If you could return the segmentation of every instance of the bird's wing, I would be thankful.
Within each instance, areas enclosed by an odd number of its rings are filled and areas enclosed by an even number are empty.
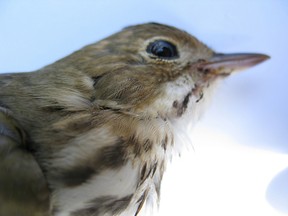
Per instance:
[[[9,110],[0,106],[0,215],[19,216],[19,215],[24,216],[48,215],[49,203],[49,191],[42,171],[30,150],[25,146],[27,141],[25,133],[19,124],[13,118]]]

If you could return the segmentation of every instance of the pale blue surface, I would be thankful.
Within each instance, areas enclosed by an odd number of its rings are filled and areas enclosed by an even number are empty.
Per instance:
[[[115,32],[126,26],[150,21],[166,23],[184,29],[199,38],[211,47],[220,52],[261,52],[271,55],[272,59],[248,71],[229,78],[218,92],[212,107],[203,120],[203,124],[220,131],[224,131],[238,140],[241,144],[283,153],[287,155],[288,151],[288,64],[288,1],[283,0],[243,1],[207,1],[182,1],[178,0],[148,1],[76,1],[69,0],[41,1],[32,0],[18,1],[0,0],[0,73],[9,72],[31,71],[44,66],[90,43],[94,42]],[[280,183],[288,189],[288,172],[286,168],[270,185],[267,194],[267,199],[275,208],[288,213],[288,194],[287,189],[278,194]]]

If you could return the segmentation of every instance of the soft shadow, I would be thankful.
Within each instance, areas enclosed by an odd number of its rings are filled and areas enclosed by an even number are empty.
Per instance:
[[[287,213],[288,213],[288,168],[287,168],[284,170],[274,177],[274,178],[270,183],[266,191],[266,198],[269,203],[276,209],[282,212]]]

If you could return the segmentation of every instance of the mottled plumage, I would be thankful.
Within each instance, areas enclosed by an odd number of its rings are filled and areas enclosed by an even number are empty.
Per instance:
[[[145,206],[149,210],[153,205],[157,205],[160,194],[161,180],[167,164],[173,154],[181,152],[181,146],[190,138],[186,135],[201,113],[209,95],[218,81],[227,76],[233,71],[254,65],[265,60],[267,56],[259,54],[241,54],[229,55],[217,54],[189,34],[173,27],[152,23],[126,28],[122,31],[96,43],[88,46],[54,63],[34,72],[26,73],[0,74],[0,215],[19,216],[80,216],[139,215],[145,213]]]

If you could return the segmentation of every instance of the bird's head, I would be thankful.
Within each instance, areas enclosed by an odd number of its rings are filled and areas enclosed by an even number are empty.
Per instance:
[[[103,108],[127,111],[136,115],[153,116],[171,119],[176,119],[190,113],[197,112],[200,106],[210,93],[217,82],[235,71],[238,71],[257,64],[267,59],[268,56],[261,54],[220,54],[213,51],[194,37],[185,32],[169,26],[153,23],[138,25],[129,27],[97,43],[88,46],[75,53],[69,57],[64,62],[68,60],[74,66],[82,71],[93,80],[93,92],[91,96],[93,102]]]

